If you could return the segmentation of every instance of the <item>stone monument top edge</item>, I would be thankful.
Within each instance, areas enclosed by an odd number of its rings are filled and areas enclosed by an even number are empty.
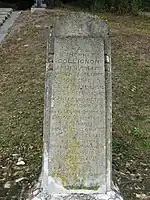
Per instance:
[[[90,13],[78,12],[65,12],[60,15],[56,15],[54,18],[54,31],[53,35],[57,37],[61,36],[65,37],[70,36],[81,36],[100,37],[105,37],[109,33],[107,21],[100,19],[100,17],[96,15],[88,14]]]

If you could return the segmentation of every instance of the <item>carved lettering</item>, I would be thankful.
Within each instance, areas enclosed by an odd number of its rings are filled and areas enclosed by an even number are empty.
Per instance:
[[[51,134],[52,136],[50,142],[52,153],[50,152],[52,165],[51,171],[58,171],[58,163],[54,164],[58,160],[63,175],[68,178],[70,185],[71,183],[70,175],[74,175],[71,170],[74,165],[74,160],[75,162],[76,172],[81,179],[86,180],[97,180],[96,184],[100,182],[100,184],[104,184],[105,180],[101,175],[101,170],[106,163],[105,158],[104,160],[106,150],[105,147],[105,127],[106,123],[105,118],[106,114],[105,113],[105,81],[104,58],[104,47],[102,38],[98,39],[99,38],[76,37],[74,38],[70,37],[68,38],[57,38],[55,41],[55,46],[57,50],[55,50],[54,55],[53,70],[52,75],[54,75],[52,83],[52,97],[51,116],[50,120],[51,126]],[[73,155],[73,161],[69,157]],[[59,153],[55,151],[57,147]],[[95,179],[95,175],[100,177]],[[89,173],[88,169],[92,170]],[[77,184],[80,184],[77,179]]]
[[[62,63],[63,65],[63,63],[76,64],[91,64],[95,65],[96,64],[100,64],[100,60],[96,59],[95,60],[91,59],[85,59],[87,58],[81,59],[68,59],[62,58],[64,59],[59,59],[54,62],[58,63]]]

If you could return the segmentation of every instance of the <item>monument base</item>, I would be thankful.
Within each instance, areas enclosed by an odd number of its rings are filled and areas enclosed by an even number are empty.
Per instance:
[[[35,12],[36,11],[45,11],[46,8],[38,8],[35,7],[31,8],[31,13]]]
[[[122,200],[124,199],[120,196],[121,195],[115,192],[116,191],[112,191],[105,194],[89,194],[79,193],[63,194],[53,194],[49,195],[43,192],[41,192],[31,200]]]
[[[106,188],[105,186],[97,189],[98,190],[86,190],[82,189],[78,190],[71,190],[73,189],[68,190],[62,186],[59,182],[57,184],[52,177],[48,175],[48,157],[45,151],[44,158],[43,167],[42,172],[40,176],[37,184],[30,194],[30,197],[26,200],[123,200],[123,198],[122,198],[118,187],[112,181],[111,191],[105,193]]]
[[[81,190],[83,189],[77,190],[68,190],[63,187],[58,185],[53,182],[52,178],[50,178],[51,180],[49,185],[48,183],[48,187],[47,187],[43,185],[42,187],[38,182],[39,189],[37,186],[36,188],[32,193],[30,198],[28,200],[67,200],[123,200],[123,199],[120,194],[119,189],[118,187],[113,184],[113,189],[109,192],[105,193],[101,193],[98,191],[103,191],[99,189],[97,190]],[[40,184],[42,185],[42,183]]]

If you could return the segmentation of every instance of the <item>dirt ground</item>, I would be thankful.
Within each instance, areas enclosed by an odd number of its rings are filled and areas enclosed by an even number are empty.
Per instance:
[[[9,33],[4,42],[0,43],[0,199],[4,200],[25,199],[24,194],[32,187],[39,176],[41,169],[43,139],[42,138],[43,116],[44,92],[45,67],[46,53],[46,45],[48,33],[48,28],[51,23],[51,13],[48,11],[37,13],[32,13],[29,11],[25,11],[20,16]],[[124,200],[150,199],[150,106],[149,102],[150,96],[150,18],[143,16],[118,16],[107,13],[98,15],[103,19],[107,19],[110,29],[112,44],[112,62],[113,84],[113,174],[114,180],[119,186],[124,197]]]

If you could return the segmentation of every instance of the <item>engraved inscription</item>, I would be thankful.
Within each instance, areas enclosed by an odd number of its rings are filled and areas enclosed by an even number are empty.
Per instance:
[[[59,59],[55,62],[58,63],[62,63],[77,64],[100,64],[100,60],[96,60],[90,59],[92,60],[84,59],[80,59],[74,58],[72,59]]]
[[[59,171],[56,176],[57,176],[61,179],[64,186],[78,186],[82,184],[86,186],[103,185],[105,184],[105,179],[102,173],[106,167],[105,156],[105,85],[104,53],[104,45],[102,39],[94,38],[69,38],[65,39],[56,37],[54,45],[56,49],[54,53],[53,74],[52,100],[51,113],[51,127],[50,134],[51,132],[50,143],[51,149],[50,153],[51,169],[51,175],[52,175]]]

